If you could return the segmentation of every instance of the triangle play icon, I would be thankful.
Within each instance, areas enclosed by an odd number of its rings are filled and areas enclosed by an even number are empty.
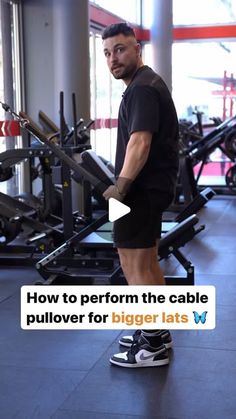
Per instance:
[[[131,211],[130,207],[113,198],[110,198],[108,202],[108,211],[109,221],[111,222],[115,221],[120,218],[127,214]]]

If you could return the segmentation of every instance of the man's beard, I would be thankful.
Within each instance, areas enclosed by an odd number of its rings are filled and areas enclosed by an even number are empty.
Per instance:
[[[117,70],[119,70],[116,74],[116,70],[117,69],[112,70],[112,74],[114,78],[118,80],[121,79],[127,79],[132,78],[132,77],[136,70],[133,66],[128,68],[123,67],[125,66],[120,66]]]

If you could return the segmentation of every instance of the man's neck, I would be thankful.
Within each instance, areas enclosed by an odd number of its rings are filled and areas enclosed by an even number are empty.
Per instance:
[[[133,76],[128,77],[130,78],[124,79],[123,80],[127,87],[130,84],[138,70],[145,65],[143,63],[141,60],[140,62],[137,66],[135,70],[132,75]]]

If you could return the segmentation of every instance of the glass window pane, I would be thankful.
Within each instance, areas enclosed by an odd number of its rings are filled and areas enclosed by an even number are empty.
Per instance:
[[[93,2],[105,9],[122,18],[123,19],[128,21],[132,23],[140,24],[141,18],[140,14],[141,4],[141,0],[128,0],[128,6],[127,4],[127,0],[112,1],[108,0],[95,0]]]
[[[101,36],[100,34],[91,33],[90,38],[90,60],[91,90],[91,118],[95,120],[96,128],[95,130],[91,130],[91,143],[92,147],[96,152],[99,155],[114,163],[116,145],[117,121],[119,106],[122,96],[122,94],[125,88],[123,82],[118,80],[114,80],[109,71],[107,65],[104,55]]]
[[[153,47],[151,43],[146,43],[142,45],[142,55],[143,61],[144,63],[152,68],[154,68],[153,53]]]
[[[109,90],[110,92],[110,78],[109,73],[106,68],[106,62],[104,56],[102,42],[101,37],[97,36],[95,39],[95,43],[96,65],[96,76],[95,74],[96,80],[96,118],[108,118],[110,115],[111,109]]]
[[[199,111],[203,112],[203,124],[213,124],[210,118],[216,117],[222,119],[235,115],[235,78],[230,79],[235,70],[236,42],[191,42],[175,43],[173,46],[173,97],[176,105],[179,118],[196,123],[197,119],[193,112],[196,106]],[[202,185],[221,186],[225,186],[225,175],[227,171],[233,164],[218,147],[207,159],[200,177],[198,184]],[[194,167],[194,173],[197,176],[201,167],[201,162]],[[224,78],[225,71],[229,79]],[[209,127],[203,131],[205,135]]]
[[[236,23],[236,0],[181,0],[173,0],[173,21],[174,25],[183,25],[206,24],[229,23]]]
[[[217,116],[223,118],[223,94],[224,72],[230,77],[235,71],[236,42],[225,42],[193,42],[175,43],[173,46],[172,62],[173,94],[179,117],[182,118],[191,117],[191,112],[196,106],[204,112],[204,119],[206,120],[210,117]],[[226,92],[226,117],[230,117],[230,93]],[[226,90],[231,90],[230,83],[228,83]]]
[[[153,21],[153,1],[155,0],[142,0],[142,26],[149,29],[152,25]]]
[[[234,164],[218,149],[213,153],[209,156],[209,160],[204,167],[201,175],[198,182],[198,185],[203,186],[212,186],[214,189],[214,186],[221,186],[225,187],[226,183],[225,176],[227,172]],[[200,167],[200,163],[194,168],[194,172],[196,177]],[[228,192],[228,186],[225,191]]]

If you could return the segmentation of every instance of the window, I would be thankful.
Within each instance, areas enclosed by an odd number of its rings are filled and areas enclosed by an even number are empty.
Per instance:
[[[142,0],[142,26],[149,29],[152,25],[153,21],[153,0],[152,1],[148,0]]]
[[[215,116],[223,118],[223,94],[224,72],[226,71],[228,76],[231,76],[235,71],[236,42],[228,42],[183,42],[173,44],[172,66],[173,88],[173,95],[177,108],[179,117],[182,118],[190,117],[190,109],[196,106],[204,112],[205,120],[211,117]],[[226,113],[225,117],[230,117],[229,97],[226,103]]]
[[[173,19],[174,25],[189,25],[229,23],[235,23],[236,19],[236,0],[194,0],[173,0]]]
[[[141,0],[128,0],[128,5],[126,0],[113,1],[107,0],[92,0],[94,3],[112,13],[131,23],[134,23],[139,25],[141,21]]]
[[[152,68],[154,67],[153,56],[153,48],[151,44],[152,43],[144,43],[142,46],[142,58],[144,63]]]
[[[109,72],[104,55],[102,45],[101,32],[96,28],[92,27],[90,37],[90,77],[91,83],[90,87],[91,91],[91,118],[95,120],[95,129],[91,131],[91,144],[97,154],[114,163],[115,159],[118,113],[120,103],[122,98],[122,94],[126,88],[123,82],[113,78]],[[107,0],[93,0],[92,2],[119,17],[123,20],[127,20],[128,22],[140,25],[141,21],[141,0],[129,0],[128,5],[126,0],[120,0],[119,2]]]
[[[211,118],[217,117],[222,120],[231,117],[236,113],[233,107],[235,100],[232,95],[234,90],[235,96],[235,89],[229,80],[235,69],[236,42],[227,42],[223,41],[211,42],[207,42],[183,42],[174,44],[172,61],[173,65],[173,97],[177,110],[179,119],[192,120],[193,123],[197,122],[196,115],[192,114],[196,107],[203,113],[203,123],[209,124]],[[199,180],[199,184],[206,185],[225,185],[225,174],[232,164],[218,148],[210,156]],[[225,72],[229,78],[224,89],[225,77]],[[195,166],[195,173],[197,174],[200,166]]]
[[[96,152],[99,155],[114,163],[116,147],[117,119],[119,106],[122,96],[122,94],[125,89],[123,82],[113,79],[109,72],[103,52],[101,35],[95,32],[91,32],[90,39],[90,72],[91,88],[91,118],[95,120],[95,130],[91,130],[91,143],[92,147]]]
[[[190,120],[195,123],[197,118],[193,113],[196,106],[199,111],[203,112],[203,123],[209,123],[210,118],[218,117],[223,120],[235,115],[235,64],[236,44],[233,40],[221,39],[214,41],[210,39],[203,41],[185,41],[173,44],[172,64],[173,66],[173,96],[177,109],[179,118]],[[219,24],[227,25],[236,23],[236,0],[198,0],[197,2],[193,0],[173,0],[173,19],[174,25],[181,25],[185,26],[198,25],[203,25],[216,26]],[[206,185],[225,186],[225,175],[227,171],[233,164],[222,152],[220,149],[216,149],[209,157],[207,166],[205,165],[199,180],[199,184]],[[196,175],[199,169],[199,165],[194,168]]]

